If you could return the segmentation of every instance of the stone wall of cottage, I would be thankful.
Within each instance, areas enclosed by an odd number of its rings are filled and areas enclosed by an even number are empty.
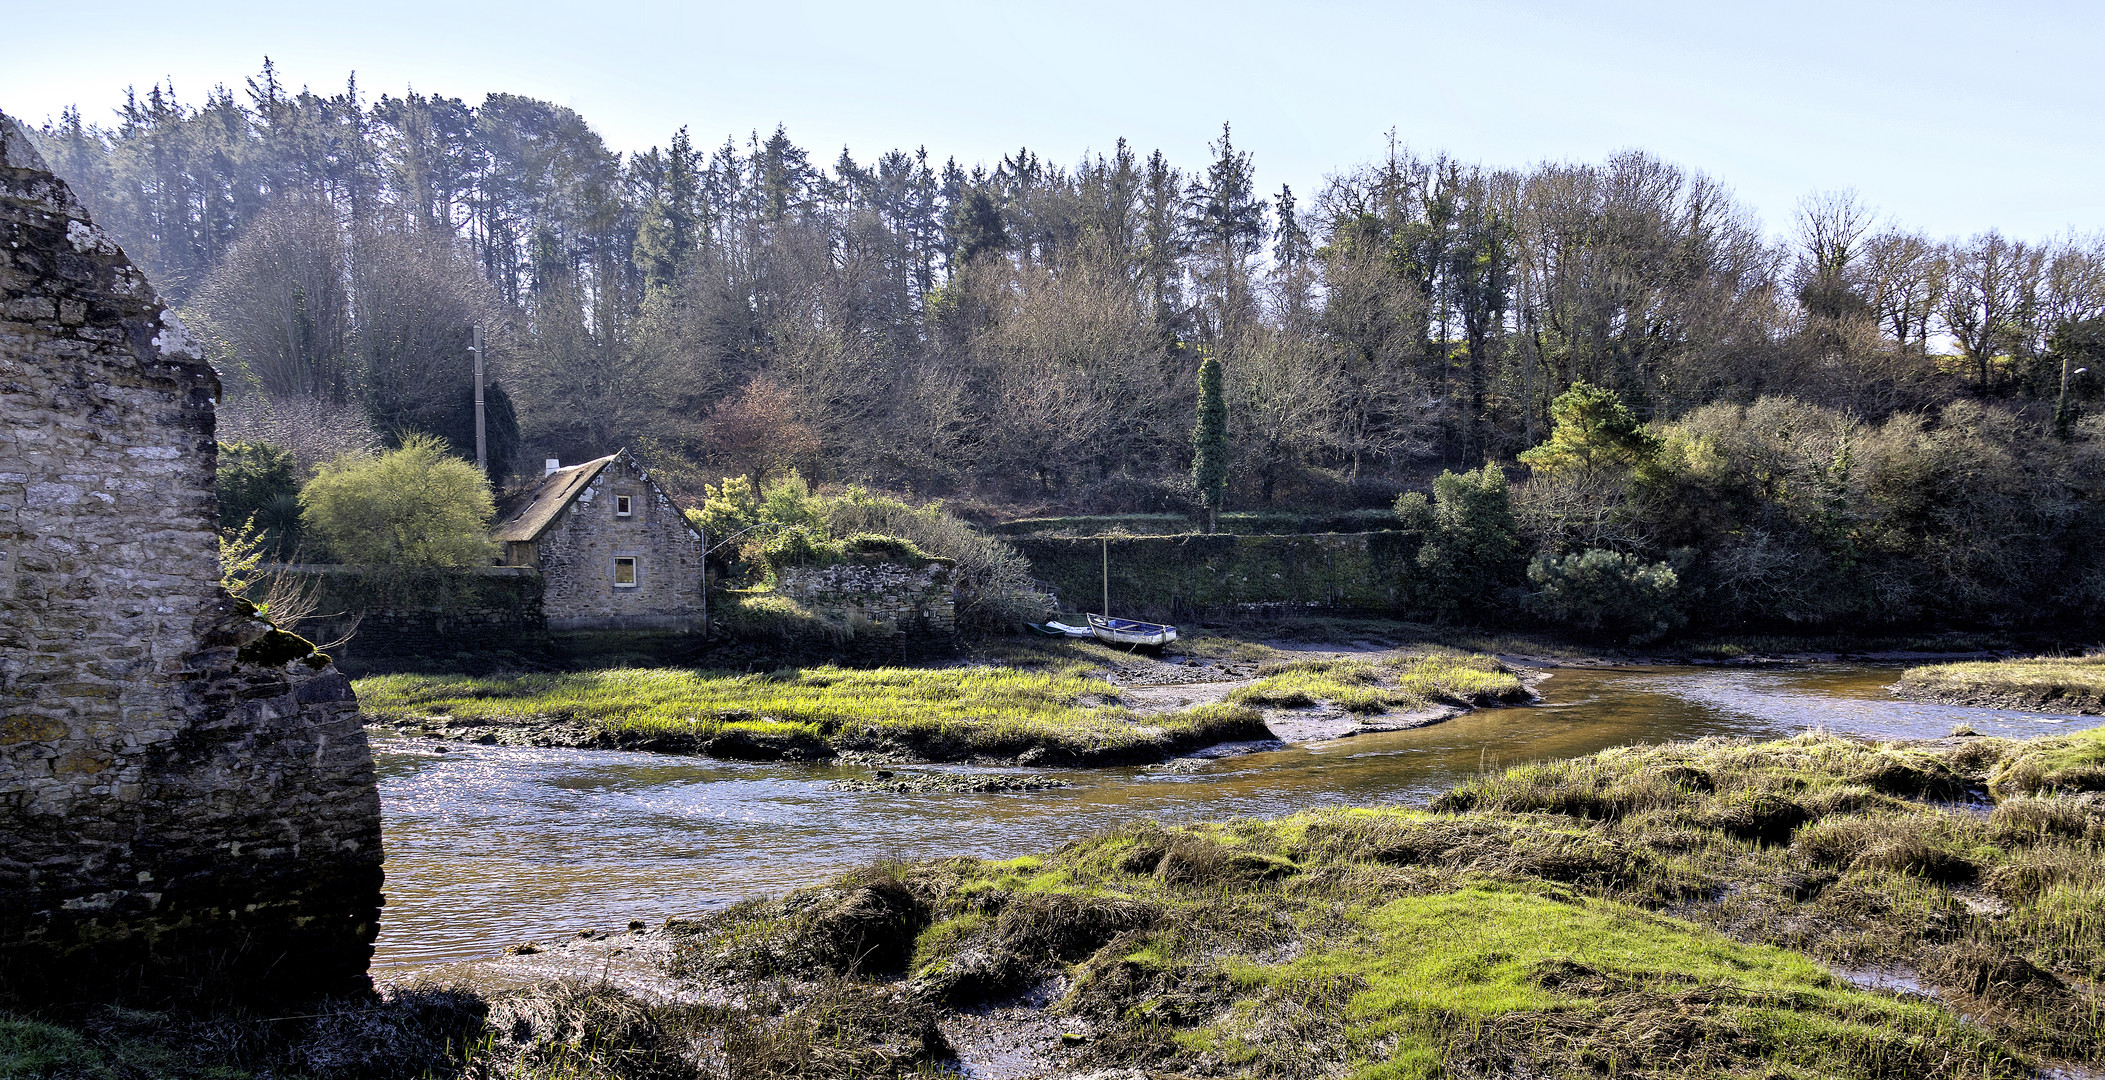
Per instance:
[[[380,817],[371,759],[348,682],[300,639],[276,631],[218,587],[213,409],[218,379],[146,281],[44,166],[17,125],[0,115],[0,605],[0,1005],[111,997],[154,1001],[238,998],[270,1002],[364,988],[380,904]]]
[[[608,465],[541,536],[536,548],[544,580],[543,606],[550,630],[650,629],[699,630],[702,618],[702,555],[699,537],[672,502],[645,476],[625,454]],[[616,559],[635,558],[635,586],[616,584]],[[617,515],[617,496],[628,495],[632,512],[626,517]]]
[[[848,652],[860,658],[892,659],[892,652],[908,657],[950,644],[954,640],[956,607],[952,563],[939,559],[916,565],[860,559],[828,566],[790,568],[781,575],[780,591],[801,605],[849,630]]]

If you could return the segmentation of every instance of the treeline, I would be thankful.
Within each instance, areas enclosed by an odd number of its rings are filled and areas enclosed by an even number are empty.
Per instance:
[[[1418,542],[1409,603],[1418,610],[1498,623],[1523,613],[1585,632],[1649,641],[1678,630],[1767,625],[1802,627],[2096,625],[2105,596],[2105,441],[2095,420],[2084,438],[2065,440],[2007,410],[1964,399],[1946,404],[1936,419],[1902,412],[1873,425],[1838,410],[1783,397],[1706,405],[1674,422],[1643,424],[1611,392],[1580,381],[1553,402],[1551,438],[1519,456],[1527,479],[1515,484],[1496,463],[1435,479],[1431,495],[1407,493],[1395,504],[1400,526]]]
[[[131,99],[113,126],[69,114],[41,133],[47,156],[215,348],[232,390],[223,413],[232,435],[291,444],[305,463],[431,431],[465,451],[470,437],[468,327],[481,325],[492,370],[494,468],[633,448],[689,498],[720,477],[787,473],[1015,512],[1196,511],[1192,436],[1199,363],[1218,359],[1229,413],[1229,506],[1381,507],[1440,472],[1502,460],[1543,497],[1522,498],[1530,544],[1551,557],[1613,551],[1649,567],[1695,551],[1744,604],[1836,618],[1836,588],[1887,590],[1844,555],[1800,603],[1739,571],[1871,543],[1807,492],[1863,491],[1874,445],[1987,446],[2004,473],[1939,464],[1914,482],[2004,493],[1966,513],[2015,515],[1972,534],[2011,565],[1995,603],[2060,585],[2030,552],[2057,545],[2097,495],[2079,481],[2105,379],[2105,238],[1935,238],[1882,219],[1850,194],[1811,196],[1778,241],[1717,181],[1634,151],[1604,161],[1497,168],[1391,148],[1311,193],[1265,189],[1225,125],[1205,162],[1178,164],[1120,142],[1066,166],[1026,149],[971,168],[917,149],[823,164],[780,129],[703,148],[683,130],[649,153],[615,154],[574,111],[528,98],[289,92],[268,65],[244,87],[189,106],[165,87]],[[1688,433],[1689,462],[1728,446],[1746,451],[1698,500],[1714,518],[1700,543],[1638,484],[1603,504],[1586,490],[1550,497],[1554,473],[1518,463],[1551,435],[1553,403],[1578,382],[1610,391],[1638,422]],[[1926,549],[1906,557],[1918,579],[1960,556]],[[1925,618],[1950,608],[1929,598],[1880,609]]]

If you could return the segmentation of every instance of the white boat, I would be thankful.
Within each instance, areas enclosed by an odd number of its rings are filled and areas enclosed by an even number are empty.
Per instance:
[[[1096,614],[1088,614],[1089,631],[1099,640],[1107,643],[1134,646],[1160,647],[1177,639],[1177,629],[1171,625],[1113,618]]]
[[[1095,636],[1088,626],[1074,626],[1057,621],[1048,621],[1044,626],[1049,630],[1070,637],[1081,637],[1086,638]]]

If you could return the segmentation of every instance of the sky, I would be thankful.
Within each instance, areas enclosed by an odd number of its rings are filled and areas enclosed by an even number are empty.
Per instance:
[[[127,88],[168,80],[191,102],[218,83],[238,88],[270,56],[287,84],[335,93],[352,71],[368,94],[415,89],[476,102],[493,90],[542,98],[575,108],[618,151],[662,145],[684,124],[701,146],[781,125],[827,165],[846,147],[864,163],[895,146],[986,165],[1023,145],[1063,165],[1126,140],[1188,169],[1202,165],[1225,120],[1268,193],[1290,183],[1304,206],[1328,177],[1380,156],[1390,131],[1413,150],[1502,168],[1548,161],[1594,161],[1633,147],[1723,180],[1775,236],[1788,233],[1797,201],[1813,192],[1851,189],[1889,221],[1942,237],[1996,228],[2023,239],[2105,231],[2105,5],[2064,2],[1487,3],[979,2],[507,3],[371,0],[327,4],[1,0],[0,110],[39,124],[71,104],[106,122]]]

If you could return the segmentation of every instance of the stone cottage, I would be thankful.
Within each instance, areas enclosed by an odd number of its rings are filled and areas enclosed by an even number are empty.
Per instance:
[[[703,553],[700,535],[626,450],[579,465],[562,467],[552,459],[542,482],[504,501],[493,537],[503,545],[503,564],[538,568],[544,576],[543,607],[550,630],[633,629],[691,631],[701,629],[703,614]]]
[[[89,999],[285,1002],[370,988],[367,972],[381,904],[381,822],[372,761],[349,683],[303,640],[276,630],[221,588],[216,526],[215,374],[142,275],[41,161],[22,128],[0,114],[0,1008]]]

